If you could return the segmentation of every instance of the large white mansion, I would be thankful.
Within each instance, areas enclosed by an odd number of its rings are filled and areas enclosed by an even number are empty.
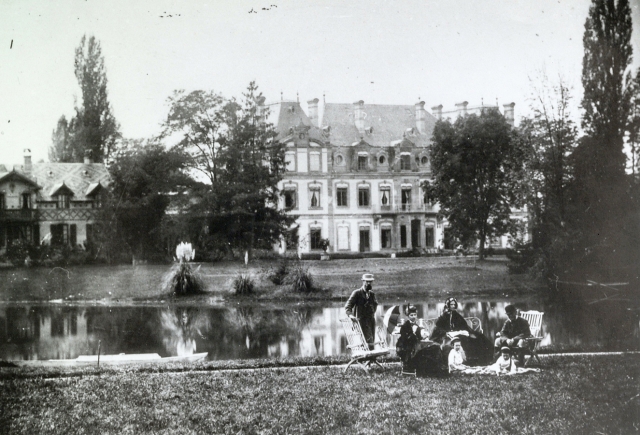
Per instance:
[[[318,99],[308,100],[308,115],[297,101],[282,101],[268,105],[269,119],[279,131],[278,139],[286,144],[287,172],[280,186],[284,193],[281,206],[295,216],[299,242],[297,248],[299,254],[321,252],[321,239],[329,239],[329,253],[372,252],[392,253],[416,249],[428,252],[453,248],[454,242],[447,233],[447,220],[440,214],[438,205],[426,200],[421,183],[431,177],[429,150],[433,127],[438,119],[477,113],[492,106],[469,107],[467,101],[456,105],[455,111],[443,112],[443,106],[433,107],[430,114],[422,101],[412,105],[385,105],[365,104],[362,100],[351,104],[320,103]],[[503,115],[512,125],[514,120],[514,103],[503,105]],[[508,236],[492,240],[492,246],[508,246]],[[525,218],[524,213],[514,213],[516,218]]]

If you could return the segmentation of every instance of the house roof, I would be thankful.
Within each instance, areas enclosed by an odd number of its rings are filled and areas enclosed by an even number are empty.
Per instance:
[[[0,172],[0,183],[5,182],[12,180],[18,180],[27,183],[38,189],[42,188],[34,180],[23,174],[14,170],[13,170],[9,172],[3,171],[5,172]]]
[[[431,142],[431,135],[437,119],[429,113],[425,111],[425,120],[426,128],[424,133],[419,133],[416,122],[415,105],[387,105],[365,104],[361,107],[365,114],[364,124],[365,132],[362,136],[354,124],[354,104],[332,103],[327,103],[324,108],[324,113],[322,125],[331,127],[330,139],[332,144],[344,146],[359,142],[361,138],[371,146],[386,147],[402,140],[405,136],[419,147],[428,146]]]
[[[42,199],[46,201],[54,199],[50,197],[55,193],[54,187],[62,183],[73,193],[74,200],[89,200],[89,187],[93,184],[99,183],[103,186],[108,186],[110,179],[109,174],[104,164],[98,163],[37,163],[32,166],[31,176],[43,188],[41,192]]]

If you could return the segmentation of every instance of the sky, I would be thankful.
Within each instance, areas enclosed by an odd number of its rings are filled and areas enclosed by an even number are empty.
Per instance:
[[[109,100],[124,138],[145,138],[158,134],[168,111],[167,100],[174,90],[213,90],[227,97],[240,97],[250,81],[255,80],[268,101],[299,99],[305,111],[307,101],[316,97],[329,103],[410,104],[423,100],[428,108],[442,104],[445,111],[454,109],[454,104],[466,100],[470,105],[515,103],[516,119],[528,113],[531,82],[543,69],[552,79],[561,74],[573,88],[575,117],[579,116],[578,105],[582,95],[580,80],[583,54],[582,35],[591,0],[312,0],[282,1],[278,0],[152,1],[118,0],[0,0],[0,163],[21,163],[25,147],[31,150],[34,161],[47,160],[52,132],[60,116],[73,117],[75,100],[82,97],[74,73],[74,52],[84,34],[98,38],[106,64]],[[634,68],[640,67],[640,0],[631,0],[634,25],[632,40],[635,55]]]

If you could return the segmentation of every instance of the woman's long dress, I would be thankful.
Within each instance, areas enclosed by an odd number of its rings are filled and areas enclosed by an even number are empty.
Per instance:
[[[467,356],[469,365],[486,365],[492,362],[493,356],[493,343],[486,337],[478,331],[471,329],[464,318],[456,310],[450,311],[446,310],[436,321],[435,327],[430,336],[430,340],[441,343],[445,359],[451,349],[450,340],[447,336],[447,332],[460,331],[467,331],[470,336],[459,336],[463,348]]]
[[[403,372],[415,372],[418,377],[441,374],[445,372],[444,367],[444,361],[441,348],[437,343],[430,341],[422,341],[421,336],[423,328],[407,320],[401,327],[396,349],[397,354],[401,358],[403,366]]]

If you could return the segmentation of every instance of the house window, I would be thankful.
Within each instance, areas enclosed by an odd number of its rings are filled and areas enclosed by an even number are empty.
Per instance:
[[[64,246],[69,244],[69,226],[66,224],[52,224],[50,228],[51,234],[51,245],[56,246]]]
[[[295,153],[293,152],[287,152],[285,155],[285,170],[288,171],[295,171]]]
[[[429,248],[430,247],[434,247],[434,228],[426,228],[425,231],[425,246]]]
[[[23,192],[22,197],[21,205],[23,209],[30,209],[31,207],[31,197],[29,193],[24,193]]]
[[[401,192],[401,198],[402,210],[407,210],[407,211],[411,209],[411,189],[409,188],[403,188]]]
[[[367,168],[367,160],[368,160],[367,156],[358,156],[358,170],[366,170]]]
[[[310,208],[321,208],[321,203],[320,198],[321,192],[320,187],[310,187],[309,197],[310,199],[310,205],[309,203]]]
[[[313,250],[317,250],[322,249],[321,246],[320,242],[321,238],[321,230],[319,229],[311,229],[310,232],[310,248]]]
[[[390,187],[386,186],[380,188],[380,202],[383,207],[389,207],[390,205]]]
[[[420,162],[422,165],[426,165],[428,162],[428,158],[426,156],[422,156]]]
[[[342,155],[338,155],[335,157],[335,161],[337,165],[342,165],[344,162],[344,157]]]
[[[5,195],[3,192],[0,192],[0,209],[4,209],[6,208]],[[0,246],[2,246],[1,244]]]
[[[392,247],[391,244],[391,228],[387,227],[382,227],[381,230],[381,248],[383,249],[387,249]]]
[[[68,209],[70,206],[70,200],[69,195],[61,194],[57,196],[57,208],[60,209]]]
[[[400,169],[403,170],[411,170],[411,166],[410,155],[401,155],[400,163],[401,165]]]
[[[77,225],[72,223],[69,227],[69,242],[71,246],[75,248],[77,244]]]
[[[368,187],[362,187],[358,189],[358,205],[361,207],[369,207],[370,205],[370,192]]]
[[[336,202],[338,207],[347,207],[348,205],[348,191],[346,187],[338,187],[336,190]]]
[[[400,240],[401,248],[406,248],[407,246],[407,228],[405,225],[401,225],[400,228]]]
[[[320,157],[320,153],[310,153],[310,171],[314,171],[318,172],[321,171]]]
[[[386,157],[384,155],[380,155],[379,158],[379,164],[384,165],[386,161]]]
[[[285,209],[289,210],[297,208],[297,204],[296,197],[297,197],[295,188],[287,187],[286,187],[284,191]]]

